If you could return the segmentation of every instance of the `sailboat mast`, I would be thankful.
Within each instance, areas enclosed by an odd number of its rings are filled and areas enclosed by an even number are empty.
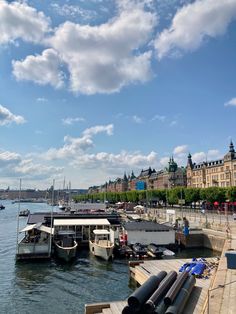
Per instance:
[[[18,254],[18,247],[19,231],[19,215],[20,211],[21,199],[21,180],[20,178],[19,191],[18,200],[18,204],[17,219],[17,237],[16,250]]]
[[[54,197],[54,192],[55,178],[53,181],[52,190],[51,211],[51,221],[50,230],[51,228],[50,232],[50,236],[49,251],[49,256],[51,255],[52,243],[52,233],[53,217],[53,213]]]

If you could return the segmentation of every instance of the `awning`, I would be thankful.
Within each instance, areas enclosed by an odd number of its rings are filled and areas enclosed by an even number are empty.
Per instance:
[[[54,234],[54,228],[46,227],[48,226],[41,225],[41,226],[36,228],[36,229],[49,234]]]
[[[54,234],[54,229],[53,227],[51,231],[51,228],[46,226],[45,226],[40,223],[36,224],[34,224],[28,225],[21,230],[20,229],[20,233],[29,231],[34,229],[38,229],[37,230],[51,234]],[[52,231],[52,233],[50,232]]]
[[[107,230],[105,229],[96,229],[92,231],[94,232],[93,233],[96,235],[107,235],[111,233]]]
[[[96,218],[98,219],[54,219],[54,227],[61,226],[105,226],[110,225],[110,222],[106,219],[102,219]]]
[[[31,230],[35,228],[37,224],[31,224],[33,225],[28,225],[21,230],[20,229],[20,233],[23,232],[25,232]]]

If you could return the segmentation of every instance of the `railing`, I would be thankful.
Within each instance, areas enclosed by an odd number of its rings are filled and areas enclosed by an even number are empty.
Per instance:
[[[217,286],[219,287],[213,288],[208,290],[206,309],[205,313],[209,314],[218,313],[234,313],[235,309],[233,307],[233,303],[231,306],[230,301],[234,299],[235,299],[236,289],[236,280],[234,281]],[[228,290],[226,291],[222,291],[222,289]],[[224,295],[228,297],[224,298]]]

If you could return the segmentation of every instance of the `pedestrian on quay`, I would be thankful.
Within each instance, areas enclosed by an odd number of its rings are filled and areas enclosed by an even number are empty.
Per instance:
[[[183,217],[183,232],[185,236],[189,235],[189,222],[187,218],[185,217]]]

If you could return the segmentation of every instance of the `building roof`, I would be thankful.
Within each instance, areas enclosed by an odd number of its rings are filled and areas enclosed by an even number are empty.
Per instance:
[[[110,225],[109,221],[106,219],[54,219],[54,227],[59,226],[89,226],[94,225],[92,226]]]
[[[130,221],[132,222],[127,222],[123,225],[125,230],[130,231],[157,231],[161,232],[162,231],[166,231],[173,230],[172,228],[162,224],[154,223],[156,222],[144,221],[139,221],[141,222],[134,221]]]

